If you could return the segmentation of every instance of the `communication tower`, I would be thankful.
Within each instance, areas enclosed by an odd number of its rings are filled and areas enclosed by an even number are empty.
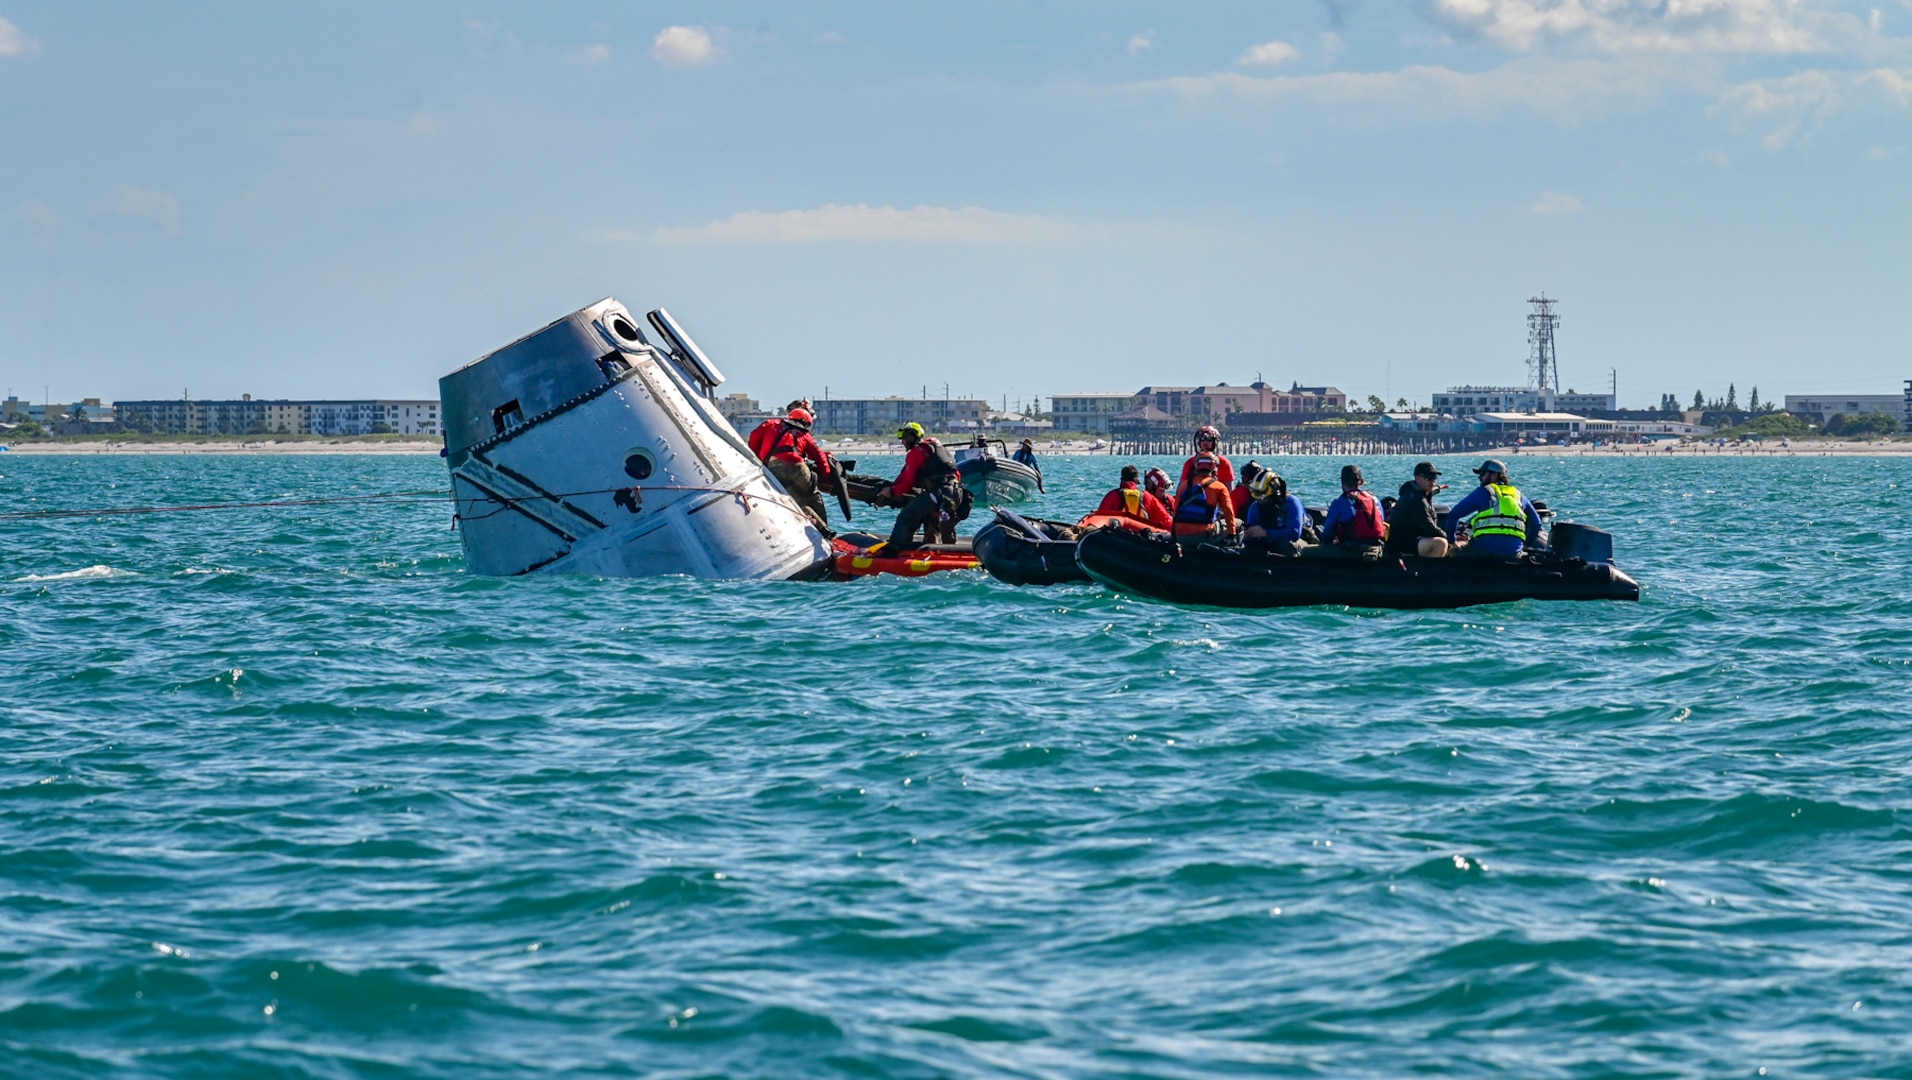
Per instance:
[[[1528,300],[1533,309],[1527,318],[1529,334],[1530,353],[1528,363],[1531,384],[1537,389],[1544,409],[1551,412],[1559,387],[1559,377],[1555,344],[1555,330],[1560,322],[1552,307],[1559,301],[1545,297],[1544,293]]]

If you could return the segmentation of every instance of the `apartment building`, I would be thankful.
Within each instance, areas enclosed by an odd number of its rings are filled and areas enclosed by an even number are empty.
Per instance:
[[[835,398],[813,399],[816,432],[833,434],[893,435],[897,429],[909,422],[917,422],[930,431],[973,431],[982,427],[989,410],[988,402],[978,399],[913,398],[888,397],[884,398]]]
[[[115,402],[121,420],[129,428],[163,434],[304,434],[343,436],[389,433],[434,436],[442,433],[439,401],[422,399],[316,400],[258,400],[244,394],[239,400],[168,399]]]

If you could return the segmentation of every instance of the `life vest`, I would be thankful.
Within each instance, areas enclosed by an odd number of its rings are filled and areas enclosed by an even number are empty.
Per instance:
[[[1209,525],[1214,522],[1219,508],[1209,502],[1209,486],[1196,480],[1180,500],[1174,515],[1174,522],[1181,524]]]
[[[1494,505],[1470,515],[1468,522],[1474,536],[1509,536],[1525,541],[1527,533],[1525,515],[1522,509],[1520,492],[1512,485],[1491,484],[1485,485],[1496,500]]]
[[[1258,515],[1259,526],[1265,529],[1286,529],[1291,523],[1286,520],[1288,497],[1285,492],[1280,494],[1272,494],[1258,501],[1261,509]]]
[[[1348,540],[1358,543],[1375,543],[1385,539],[1385,520],[1378,500],[1369,492],[1357,489],[1348,494],[1355,507],[1355,515],[1345,527],[1344,535]]]
[[[1144,493],[1138,489],[1125,487],[1120,489],[1124,505],[1124,511],[1127,515],[1139,519],[1145,519],[1145,514],[1143,508]]]
[[[798,444],[802,436],[807,433],[785,421],[775,436],[765,442],[761,459],[766,462],[779,453],[789,453],[801,457]]]
[[[957,465],[951,452],[934,438],[925,438],[918,444],[928,450],[928,456],[924,459],[917,475],[917,481],[924,488],[932,488],[951,477],[958,475]]]

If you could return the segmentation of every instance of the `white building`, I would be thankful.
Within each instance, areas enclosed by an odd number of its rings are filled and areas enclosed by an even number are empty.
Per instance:
[[[1052,407],[1051,411],[1054,431],[1084,432],[1107,436],[1110,431],[1110,419],[1117,414],[1136,408],[1139,401],[1134,393],[1094,392],[1077,392],[1051,395]]]
[[[1822,423],[1837,414],[1851,416],[1866,413],[1883,413],[1903,422],[1907,417],[1912,401],[1912,381],[1908,381],[1906,394],[1863,395],[1859,394],[1833,395],[1823,394],[1801,395],[1785,395],[1784,411],[1798,415],[1816,415]]]
[[[1609,393],[1581,393],[1569,391],[1550,391],[1545,401],[1540,390],[1530,387],[1480,386],[1454,386],[1444,392],[1433,394],[1432,403],[1434,411],[1459,416],[1471,415],[1486,410],[1518,412],[1561,411],[1613,411],[1617,409],[1617,396]]]
[[[306,401],[310,434],[331,436],[360,435],[383,433],[441,435],[440,404],[437,400],[402,400],[327,401]]]

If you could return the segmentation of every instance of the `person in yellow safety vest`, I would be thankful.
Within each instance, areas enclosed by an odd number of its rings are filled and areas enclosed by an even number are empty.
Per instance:
[[[1452,541],[1460,525],[1465,524],[1471,532],[1470,538],[1453,552],[1455,556],[1512,559],[1522,554],[1527,544],[1538,536],[1541,518],[1530,501],[1512,484],[1504,463],[1489,458],[1475,471],[1481,485],[1452,508],[1447,515],[1446,533]]]

